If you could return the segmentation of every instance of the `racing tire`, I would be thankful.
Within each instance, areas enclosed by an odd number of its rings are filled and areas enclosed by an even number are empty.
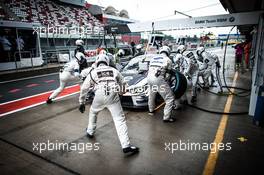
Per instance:
[[[170,83],[171,87],[176,99],[178,99],[186,92],[187,88],[187,80],[185,76],[181,73],[175,70],[173,70],[171,76]]]

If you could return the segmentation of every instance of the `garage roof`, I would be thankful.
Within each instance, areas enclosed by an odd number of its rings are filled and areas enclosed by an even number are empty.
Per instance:
[[[263,10],[262,5],[262,0],[220,0],[221,3],[224,8],[230,12],[228,13],[250,12],[253,11]],[[238,28],[241,33],[244,34],[248,33],[252,30],[253,26],[239,26]]]
[[[230,13],[247,12],[261,10],[261,4],[262,0],[220,0],[220,1],[224,8],[230,12]]]

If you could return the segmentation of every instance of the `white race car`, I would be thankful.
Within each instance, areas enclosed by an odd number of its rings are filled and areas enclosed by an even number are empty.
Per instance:
[[[127,83],[128,85],[126,93],[121,96],[121,102],[123,107],[136,108],[144,108],[148,106],[148,85],[146,77],[147,77],[149,60],[150,61],[153,57],[160,56],[157,54],[148,54],[144,55],[141,55],[134,58],[129,61],[127,65],[123,68],[121,72],[124,77],[124,79]],[[183,95],[183,94],[186,90],[187,86],[187,82],[185,76],[180,73],[176,71],[175,70],[172,76],[171,74],[170,83],[173,91],[174,91],[176,98],[178,98]],[[156,99],[159,103],[160,101],[161,103],[162,99],[159,95]]]

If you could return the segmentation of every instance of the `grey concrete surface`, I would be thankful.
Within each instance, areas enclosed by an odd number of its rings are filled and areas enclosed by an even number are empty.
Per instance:
[[[63,64],[55,64],[57,65],[52,65],[40,67],[29,68],[23,69],[14,70],[2,71],[0,73],[0,82],[5,81],[6,81],[23,78],[28,77],[36,76],[41,75],[52,73],[59,72],[59,71]]]
[[[81,114],[78,110],[78,95],[74,95],[57,101],[49,106],[45,104],[0,118],[0,174],[120,174],[179,174],[183,175],[190,174],[202,174],[206,162],[210,151],[186,150],[176,150],[173,152],[165,149],[165,143],[178,143],[182,142],[189,143],[212,143],[214,139],[222,115],[208,113],[186,106],[180,111],[173,111],[173,115],[176,119],[176,123],[162,123],[163,107],[154,116],[149,116],[145,110],[125,110],[130,139],[132,143],[140,148],[140,153],[132,156],[125,156],[122,151],[110,113],[106,110],[102,111],[98,117],[98,125],[94,139],[88,139],[85,135],[85,130],[88,120],[89,104],[86,105],[86,110],[85,114]],[[261,160],[264,154],[262,149],[264,145],[263,136],[263,130],[251,124],[251,117],[244,115],[239,115],[235,116],[229,116],[223,143],[232,142],[232,151],[220,151],[215,170],[215,174],[252,174],[250,173],[261,169]],[[88,150],[83,153],[79,153],[79,151],[59,150],[46,150],[41,153],[37,150],[33,150],[33,143],[47,143],[48,140],[53,143],[84,144],[92,144],[92,148],[94,149],[94,143],[99,144],[99,150]],[[227,96],[219,96],[213,95],[204,91],[200,91],[197,105],[203,108],[218,111],[223,111],[226,102]],[[249,97],[244,98],[234,97],[232,105],[231,112],[238,112],[248,110]],[[250,73],[239,74],[238,86],[248,88],[250,83]],[[234,72],[230,69],[229,74],[228,83],[232,82],[231,78]],[[244,136],[248,141],[240,142],[237,138]],[[228,62],[232,63],[233,59],[230,58]]]

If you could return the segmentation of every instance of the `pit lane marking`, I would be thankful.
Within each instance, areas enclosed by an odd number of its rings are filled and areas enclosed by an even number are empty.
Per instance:
[[[13,89],[7,92],[11,93],[15,93],[21,91],[21,89]]]
[[[26,85],[27,88],[36,87],[34,86],[39,86],[41,84],[30,84]]]
[[[52,83],[56,81],[54,80],[47,80],[43,82],[47,83]]]
[[[217,158],[218,160],[219,150],[217,146],[216,147],[211,149],[214,151],[211,151],[209,155],[203,171],[203,175],[213,175],[215,169]],[[217,143],[214,145],[217,145],[223,141],[225,131],[228,119],[228,115],[224,114],[223,116],[222,114],[221,120],[218,127],[215,137],[214,143]],[[226,113],[230,112],[231,107],[234,95],[229,95],[226,102],[224,110],[225,114]],[[236,86],[236,82],[238,77],[238,72],[236,72],[233,79],[232,87],[234,87]],[[234,92],[234,88],[232,88],[230,92]]]
[[[23,78],[11,80],[5,81],[1,81],[0,84],[4,84],[7,83],[20,81],[25,80],[37,78],[44,77],[52,75],[60,74],[57,72],[55,73],[46,74],[42,75],[34,76]]]
[[[6,102],[0,104],[0,117],[20,111],[34,107],[46,103],[46,100],[53,91],[50,91],[46,92],[30,96],[15,100]],[[79,93],[80,89],[79,85],[77,84],[78,85],[74,85],[66,87],[56,100],[59,99],[63,98]]]

